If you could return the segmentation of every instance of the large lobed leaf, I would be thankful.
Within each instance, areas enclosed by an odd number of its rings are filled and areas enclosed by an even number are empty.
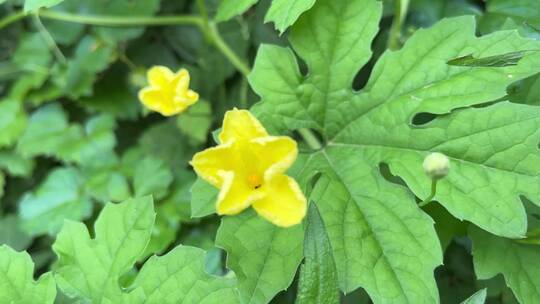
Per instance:
[[[66,295],[84,302],[103,303],[215,303],[219,300],[225,304],[238,302],[233,287],[235,280],[210,276],[204,270],[204,250],[180,245],[162,257],[153,256],[143,266],[132,285],[125,288],[119,284],[120,277],[130,271],[139,258],[143,255],[151,235],[155,217],[152,199],[148,197],[126,200],[120,204],[108,204],[102,211],[95,224],[95,237],[91,238],[87,229],[82,223],[66,221],[53,246],[54,250],[59,258],[55,275],[58,286]]]
[[[237,216],[224,218],[216,238],[216,245],[228,251],[227,266],[234,271],[238,280],[238,286],[241,302],[245,304],[266,303],[270,301],[278,291],[285,290],[291,283],[295,275],[298,266],[302,258],[302,248],[303,228],[299,225],[286,229],[278,227],[256,215],[251,209]]]
[[[387,163],[393,173],[404,179],[408,187],[420,198],[428,197],[430,181],[422,170],[422,160],[431,151],[443,152],[451,158],[452,170],[446,179],[440,181],[436,198],[454,217],[467,220],[494,234],[506,237],[523,237],[527,228],[526,213],[519,199],[520,194],[535,200],[539,195],[540,152],[537,147],[540,137],[540,113],[537,108],[505,102],[481,108],[469,107],[505,97],[507,85],[540,71],[540,56],[534,54],[524,57],[517,66],[477,68],[450,66],[445,63],[451,59],[471,54],[476,58],[538,48],[538,43],[522,38],[514,31],[504,31],[476,38],[474,17],[447,18],[428,29],[418,30],[399,51],[386,51],[376,63],[369,81],[361,92],[352,91],[352,83],[356,74],[371,56],[370,44],[378,29],[382,6],[376,1],[341,1],[319,0],[312,9],[302,15],[292,29],[290,40],[295,52],[307,63],[308,75],[302,75],[293,52],[289,49],[266,45],[260,48],[250,80],[252,86],[263,100],[253,109],[269,128],[280,135],[301,128],[311,128],[321,133],[326,142],[323,148],[305,156],[308,160],[296,177],[305,181],[314,170],[324,173],[315,188],[318,195],[315,199],[331,244],[341,289],[346,293],[363,286],[375,303],[434,303],[439,301],[432,270],[442,262],[440,246],[430,218],[417,207],[413,196],[406,189],[385,180],[379,171],[380,163]],[[415,114],[426,112],[441,115],[432,121],[421,125],[414,125]]]
[[[34,265],[28,253],[24,252],[16,252],[5,244],[0,247],[0,303],[34,304],[33,303],[53,304],[56,294],[56,287],[52,275],[49,273],[42,275],[37,282],[33,280],[34,269]]]
[[[296,22],[300,15],[311,8],[315,4],[316,0],[297,0],[293,1],[287,0],[272,0],[271,5],[265,17],[265,22],[273,22],[277,30],[282,33],[289,27]],[[228,20],[235,16],[243,13],[249,9],[253,5],[259,1],[257,0],[222,0],[218,9],[215,17],[217,21],[223,21]]]
[[[511,288],[518,301],[523,304],[536,303],[540,297],[540,249],[539,242],[526,242],[498,237],[485,232],[473,226],[468,233],[473,242],[473,257],[475,272],[478,279],[483,280],[491,278],[498,274],[502,274],[506,282],[507,286]],[[531,225],[538,229],[540,226],[540,220],[530,217]]]

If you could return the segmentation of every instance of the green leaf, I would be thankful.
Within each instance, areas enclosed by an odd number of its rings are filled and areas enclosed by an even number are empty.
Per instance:
[[[483,290],[480,290],[464,301],[463,300],[462,304],[484,304],[486,299],[486,293],[487,293],[486,289],[481,289]]]
[[[13,176],[20,177],[27,177],[32,171],[36,163],[31,159],[25,158],[17,154],[12,151],[0,151],[0,169],[6,170],[8,174]]]
[[[539,195],[540,152],[537,146],[540,139],[540,111],[535,108],[505,102],[482,108],[467,107],[496,100],[506,95],[506,85],[540,71],[540,56],[533,54],[523,57],[516,66],[479,68],[448,66],[447,60],[470,54],[477,58],[540,48],[539,44],[521,37],[514,31],[504,31],[476,38],[474,17],[462,17],[445,19],[428,29],[417,30],[400,51],[386,51],[374,66],[370,79],[361,92],[354,92],[351,86],[356,74],[371,56],[370,46],[377,29],[381,13],[380,3],[373,1],[340,1],[320,0],[292,26],[290,41],[295,51],[307,65],[307,77],[301,74],[293,52],[289,49],[272,46],[261,46],[250,79],[251,86],[262,98],[262,102],[255,106],[254,111],[267,127],[276,134],[284,134],[300,128],[311,128],[320,133],[325,141],[324,148],[305,156],[309,160],[297,178],[304,180],[314,171],[322,172],[325,177],[319,180],[320,198],[315,200],[327,229],[335,260],[341,289],[347,293],[362,286],[377,304],[391,300],[403,302],[438,302],[438,295],[433,276],[433,269],[442,262],[441,251],[431,220],[416,205],[415,199],[406,190],[387,181],[379,171],[380,163],[387,163],[392,173],[401,177],[418,198],[428,197],[431,182],[422,169],[423,158],[430,152],[437,151],[449,156],[452,167],[449,175],[438,183],[436,199],[455,217],[469,221],[500,236],[519,237],[526,233],[526,217],[519,195],[535,198]],[[419,112],[442,115],[422,125],[417,125],[414,118]]]
[[[202,217],[215,213],[216,211],[215,203],[217,199],[219,191],[213,186],[200,178],[197,178],[191,189],[191,216],[195,218]]]
[[[56,5],[60,3],[65,0],[25,0],[24,5],[24,9],[25,13],[37,11],[41,8],[48,8]]]
[[[265,17],[265,22],[274,22],[276,29],[282,33],[298,19],[300,15],[311,8],[315,4],[316,0],[298,0],[294,1],[284,0],[273,0],[271,5]]]
[[[259,1],[257,0],[222,0],[218,8],[217,13],[214,19],[219,22],[228,20],[235,16],[239,15],[243,13],[256,3]]]
[[[420,127],[411,126],[410,122],[416,114],[424,112],[439,114],[448,113],[454,109],[495,100],[504,96],[506,86],[537,71],[540,65],[539,55],[525,56],[517,66],[489,68],[447,67],[446,61],[472,52],[477,58],[539,47],[537,43],[522,38],[512,31],[503,31],[479,38],[474,37],[474,20],[469,17],[446,19],[429,29],[416,32],[401,51],[385,53],[377,63],[367,85],[361,93],[355,95],[349,87],[359,64],[367,60],[367,50],[347,44],[362,40],[350,35],[321,38],[325,41],[338,40],[327,50],[321,49],[323,61],[313,55],[314,38],[306,32],[314,22],[308,20],[324,18],[318,4],[293,27],[292,42],[311,68],[309,78],[302,79],[294,65],[289,68],[273,66],[270,62],[295,62],[290,51],[273,47],[262,47],[250,81],[265,101],[257,109],[268,122],[281,130],[308,127],[320,130],[329,143],[328,148],[334,150],[364,151],[373,165],[383,162],[388,163],[392,172],[402,177],[418,197],[428,197],[430,180],[423,173],[421,163],[429,151],[438,151],[449,155],[453,168],[449,176],[440,182],[436,198],[457,218],[471,221],[483,228],[499,235],[518,237],[525,233],[525,215],[517,193],[535,196],[539,191],[533,187],[539,163],[533,160],[539,157],[533,138],[538,135],[538,116],[533,108],[504,103],[482,109],[464,109],[437,119]],[[520,145],[505,135],[516,131]],[[504,186],[500,187],[487,180],[498,180]],[[347,64],[356,55],[358,64]],[[264,70],[267,76],[263,83],[261,76]],[[501,138],[492,144],[491,138]],[[407,141],[408,137],[422,140]],[[352,14],[353,9],[348,9],[346,14]],[[319,29],[323,35],[329,32]],[[357,20],[362,20],[360,11]],[[471,147],[470,142],[478,143]]]
[[[520,303],[535,303],[540,297],[540,291],[537,286],[540,286],[540,250],[538,245],[520,244],[515,240],[503,238],[495,236],[474,227],[470,229],[469,234],[473,242],[473,252],[475,273],[479,279],[488,279],[500,273],[504,276],[506,283],[512,290]]]
[[[89,216],[92,209],[92,204],[90,200],[83,192],[83,179],[78,169],[68,167],[52,170],[43,183],[33,192],[25,194],[20,202],[19,215],[24,229],[31,235],[37,235],[47,233],[54,235],[58,232],[66,219],[73,220],[80,220]]]
[[[20,219],[13,215],[9,215],[0,219],[0,244],[5,244],[16,250],[24,250],[32,243],[32,238],[23,230]]]
[[[309,209],[309,213],[304,244],[304,253],[305,259],[301,268],[297,298],[295,303],[298,304],[310,303],[314,304],[319,303],[329,304],[336,303],[340,303],[339,298],[339,290],[337,282],[337,275],[332,254],[332,250],[325,227],[315,204],[310,204]]]
[[[175,172],[184,168],[192,156],[196,151],[191,145],[185,144],[190,140],[185,137],[175,124],[176,120],[172,119],[150,126],[152,127],[147,128],[140,138],[139,137],[138,145],[142,150],[143,154],[151,156],[160,159],[167,164],[168,167]]]
[[[172,193],[165,198],[156,208],[156,220],[151,239],[145,251],[144,257],[153,254],[161,254],[175,242],[178,238],[178,233],[181,227],[181,223],[188,222],[192,222],[189,209],[190,205],[190,189],[191,185],[195,179],[194,173],[190,171],[185,170],[179,172],[175,177],[175,181],[171,187]]]
[[[525,22],[536,27],[540,27],[540,7],[536,0],[491,0],[486,3],[486,13],[480,19],[480,28],[483,33],[491,32],[497,30],[510,18],[517,24],[522,24]]]
[[[95,238],[91,238],[85,224],[67,221],[57,238],[53,248],[59,258],[55,276],[58,285],[64,294],[85,303],[158,303],[162,302],[171,303],[238,303],[233,287],[235,280],[211,276],[204,271],[204,250],[180,245],[162,257],[153,256],[143,266],[132,284],[127,289],[119,285],[120,277],[130,271],[145,249],[150,239],[155,216],[151,197],[126,200],[120,204],[106,204],[95,224]]]
[[[136,166],[134,173],[133,181],[135,196],[138,197],[152,194],[155,199],[161,199],[167,194],[167,190],[173,179],[172,173],[162,160],[151,157],[146,157]]]
[[[78,299],[84,302],[101,303],[106,300],[110,303],[128,303],[129,295],[124,293],[118,283],[120,276],[130,270],[144,250],[149,240],[155,216],[151,197],[145,197],[126,201],[121,204],[107,204],[95,223],[95,238],[91,238],[85,224],[76,222],[66,221],[52,248],[58,256],[58,262],[54,277],[60,289],[69,297]]]
[[[78,125],[69,125],[67,119],[66,115],[59,104],[50,104],[39,109],[31,115],[28,126],[18,141],[17,152],[21,153],[24,157],[32,157],[40,154],[51,155],[60,155],[62,156],[66,154],[66,150],[70,149],[68,143],[79,140],[82,135],[82,131]]]
[[[113,51],[113,46],[97,39],[91,36],[85,36],[79,43],[72,58],[69,59],[65,65],[57,66],[53,72],[52,79],[54,84],[61,90],[62,94],[76,100],[82,96],[88,96],[92,94],[93,90],[93,85],[97,78],[97,74],[107,68],[112,59]]]
[[[89,119],[84,128],[77,124],[69,124],[68,119],[62,108],[59,104],[50,104],[40,108],[31,115],[28,126],[19,140],[17,147],[17,151],[24,157],[31,157],[39,155],[55,156],[57,158],[66,161],[71,161],[87,165],[93,164],[108,160],[116,142],[113,132],[115,125],[114,119],[110,116],[106,115],[98,116]]]
[[[85,177],[85,188],[90,196],[102,202],[117,201],[121,201],[127,199],[130,195],[130,187],[126,176],[121,173],[118,169],[114,167],[101,167],[88,169],[86,168],[82,170]]]
[[[37,303],[50,304],[54,303],[56,292],[56,287],[52,276],[49,272],[41,276],[38,281],[33,281],[34,265],[28,253],[24,252],[17,252],[3,244],[0,248],[0,303],[5,303],[30,304]]]
[[[24,111],[22,102],[12,99],[5,99],[0,101],[0,147],[11,146],[25,130],[27,123],[27,117],[25,111]]]
[[[204,100],[201,100],[192,106],[183,114],[178,116],[177,121],[177,125],[180,130],[188,137],[192,140],[194,144],[200,144],[206,142],[213,120],[212,111],[210,103]]]
[[[216,238],[216,245],[226,250],[228,254],[227,266],[234,271],[238,280],[238,288],[241,300],[243,304],[260,303],[268,303],[276,293],[287,288],[294,278],[296,270],[302,259],[302,249],[303,227],[299,225],[286,229],[277,227],[256,215],[253,210],[243,212],[238,216],[224,217]]]
[[[368,292],[375,303],[390,301],[411,302],[438,302],[438,295],[433,275],[433,269],[442,262],[441,251],[431,220],[416,207],[413,197],[400,187],[386,182],[378,171],[379,159],[366,148],[357,148],[353,145],[337,144],[305,157],[309,160],[302,171],[309,175],[298,177],[303,180],[316,171],[325,172],[316,186],[317,197],[313,199],[319,208],[330,242],[338,275],[340,289],[348,293],[361,286]],[[310,68],[309,77],[302,77],[292,51],[280,47],[263,46],[259,51],[250,82],[255,90],[264,100],[255,110],[268,126],[279,134],[306,127],[319,130],[327,140],[340,129],[339,125],[361,106],[345,106],[347,100],[355,100],[351,86],[353,78],[361,65],[367,62],[371,53],[369,45],[376,32],[381,12],[380,3],[373,1],[353,1],[341,2],[320,0],[294,24],[291,34],[291,43]],[[368,131],[366,135],[381,136]]]
[[[168,303],[198,303],[207,304],[220,303],[227,304],[240,303],[234,289],[235,280],[211,276],[204,271],[204,258],[206,253],[202,250],[198,248],[179,245],[166,255],[161,257],[153,256],[147,261],[141,270],[133,285],[144,290],[146,297],[144,303],[159,303],[164,301]]]

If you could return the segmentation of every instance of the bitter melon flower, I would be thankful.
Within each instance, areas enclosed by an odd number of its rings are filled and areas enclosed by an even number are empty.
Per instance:
[[[173,73],[169,68],[162,66],[154,66],[147,71],[147,78],[149,85],[139,91],[139,100],[149,109],[158,112],[165,116],[171,116],[182,112],[199,100],[199,94],[189,89],[190,77],[189,72],[185,69],[180,69],[177,73]]]
[[[249,111],[234,109],[225,114],[222,130],[219,135],[220,145],[207,149],[194,155],[191,164],[199,176],[220,190],[216,204],[217,213],[221,215],[235,215],[252,206],[259,215],[277,226],[287,227],[299,224],[306,214],[307,202],[305,197],[296,181],[284,173],[291,166],[296,159],[298,151],[296,142],[292,138],[285,136],[270,136],[263,126]]]

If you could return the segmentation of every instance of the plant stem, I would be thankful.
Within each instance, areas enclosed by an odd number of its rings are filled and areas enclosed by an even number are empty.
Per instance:
[[[25,17],[26,16],[24,12],[23,11],[19,11],[17,12],[9,15],[0,20],[0,30],[5,27],[6,27],[12,23],[13,23]]]
[[[431,194],[423,201],[418,204],[419,207],[422,207],[430,203],[436,194],[437,183],[437,179],[432,179],[431,190]]]
[[[395,5],[394,16],[391,27],[389,32],[389,36],[387,45],[388,49],[392,50],[396,50],[400,48],[400,42],[399,42],[401,34],[401,27],[407,12],[409,0],[395,0]]]
[[[150,26],[173,25],[178,25],[182,24],[189,25],[193,25],[201,27],[203,22],[201,17],[188,15],[168,16],[153,16],[149,17],[145,16],[131,16],[127,17],[121,16],[93,15],[80,15],[49,10],[41,10],[38,14],[43,18],[90,25],[103,26],[112,26],[116,27],[131,26]]]
[[[39,15],[35,14],[33,16],[34,22],[38,30],[45,41],[49,48],[56,58],[56,60],[60,62],[61,64],[65,64],[67,61],[65,57],[51,35],[47,30],[41,21]]]
[[[250,68],[243,60],[238,57],[226,43],[222,38],[218,31],[217,26],[213,23],[209,24],[210,36],[216,48],[221,51],[226,58],[245,76],[247,77],[250,72]]]
[[[314,150],[319,150],[323,147],[319,140],[318,139],[313,133],[311,130],[304,128],[297,130],[304,140],[308,145],[308,146]]]

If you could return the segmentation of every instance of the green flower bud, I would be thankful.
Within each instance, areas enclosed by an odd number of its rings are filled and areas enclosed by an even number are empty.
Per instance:
[[[424,159],[423,166],[424,170],[430,178],[435,180],[443,178],[447,175],[450,169],[450,162],[448,157],[441,153],[435,152],[430,154]]]

